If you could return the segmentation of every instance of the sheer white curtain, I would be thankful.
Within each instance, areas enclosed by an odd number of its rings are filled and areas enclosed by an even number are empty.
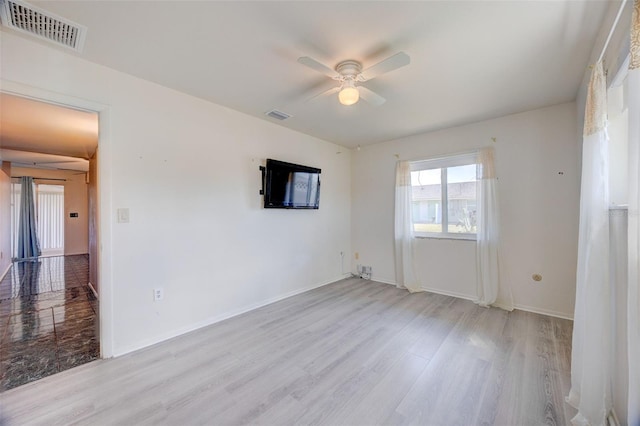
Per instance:
[[[396,168],[395,209],[395,259],[396,281],[398,287],[407,289],[411,292],[416,292],[423,291],[417,280],[414,263],[414,233],[412,217],[412,196],[411,173],[411,166],[409,161],[398,161]]]
[[[586,106],[583,146],[577,274],[571,369],[571,388],[567,401],[579,411],[572,421],[573,425],[603,425],[611,405],[610,384],[610,358],[611,326],[609,276],[609,208],[608,185],[608,138],[606,128],[606,79],[601,61],[594,66],[589,85]]]
[[[478,226],[476,255],[477,297],[476,303],[482,306],[488,306],[496,302],[500,286],[499,273],[499,247],[500,241],[497,184],[494,161],[494,153],[492,148],[484,148],[478,151],[477,168],[477,204],[477,222]],[[510,309],[511,305],[503,307]],[[512,304],[511,300],[506,303]]]
[[[631,29],[631,41],[629,73],[627,77],[628,91],[629,154],[628,171],[629,175],[628,214],[628,309],[627,313],[629,374],[628,403],[627,421],[629,425],[640,425],[640,277],[640,111],[640,0],[635,0]]]

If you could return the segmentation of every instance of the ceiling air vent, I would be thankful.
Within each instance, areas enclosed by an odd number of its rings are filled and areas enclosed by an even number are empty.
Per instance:
[[[0,0],[0,17],[3,25],[21,32],[40,38],[76,51],[81,53],[88,28],[60,17],[41,9],[19,0]]]
[[[291,117],[292,116],[288,114],[277,110],[272,110],[268,112],[267,111],[266,115],[272,118],[279,120],[285,120]]]

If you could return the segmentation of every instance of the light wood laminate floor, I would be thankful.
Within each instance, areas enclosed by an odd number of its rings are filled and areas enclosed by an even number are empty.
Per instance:
[[[574,413],[563,401],[569,386],[571,321],[524,312],[482,308],[469,301],[429,293],[411,294],[389,285],[358,279],[348,279],[287,299],[126,356],[93,362],[0,394],[0,425],[46,424],[129,425],[155,424],[178,425],[203,424],[369,425],[378,424],[401,425],[566,425]]]

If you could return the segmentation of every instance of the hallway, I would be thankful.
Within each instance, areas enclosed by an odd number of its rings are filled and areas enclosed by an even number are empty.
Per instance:
[[[41,258],[36,262],[14,263],[0,284],[0,391],[10,389],[99,358],[97,301],[88,285],[89,268],[88,255],[75,255]]]

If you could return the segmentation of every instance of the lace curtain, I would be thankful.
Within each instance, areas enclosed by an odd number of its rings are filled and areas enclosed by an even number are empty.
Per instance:
[[[610,361],[611,322],[609,278],[609,211],[608,180],[608,138],[606,128],[606,78],[601,61],[594,66],[589,85],[586,105],[582,165],[576,296],[572,345],[571,388],[567,401],[578,409],[578,413],[572,420],[573,425],[603,425],[611,406],[610,375],[609,369]]]
[[[489,306],[496,302],[500,285],[499,272],[499,246],[500,242],[497,180],[495,170],[493,149],[485,148],[478,151],[477,170],[477,192],[478,196],[477,217],[478,229],[476,245],[476,264],[477,296],[476,303],[482,306]],[[504,306],[509,310],[512,306]]]

